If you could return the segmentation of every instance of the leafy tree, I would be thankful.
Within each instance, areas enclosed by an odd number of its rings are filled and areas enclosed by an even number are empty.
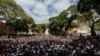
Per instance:
[[[77,12],[78,14],[77,7],[76,5],[71,5],[68,9],[61,12],[58,16],[52,17],[49,19],[50,23],[50,30],[51,34],[58,35],[65,35],[69,32],[67,31],[74,27],[77,26],[75,22],[73,21],[77,19],[79,15],[78,16]]]
[[[99,22],[95,24],[95,29],[100,30],[100,22]]]
[[[31,29],[33,27],[35,23],[32,17],[29,17],[24,11],[18,4],[16,4],[15,0],[5,0],[7,1],[3,0],[0,0],[0,16],[4,16],[2,17],[6,20],[6,24],[9,26],[13,26],[14,27],[16,32],[18,31],[22,32],[20,31],[24,32],[28,32],[29,26],[30,25],[32,25]]]
[[[100,12],[100,8],[99,10],[100,6],[99,0],[79,0],[78,4],[77,8],[78,6],[78,11],[83,14],[83,15],[85,18],[89,23],[89,25],[91,29],[91,35],[94,36],[96,35],[95,30],[95,24],[99,22],[100,24],[100,16],[99,18]]]
[[[35,26],[34,20],[31,18],[30,20],[30,17],[26,19],[13,19],[13,21],[12,25],[17,33],[17,31],[20,32],[28,32],[28,29],[33,29]]]
[[[78,6],[78,11],[82,13],[90,11],[92,9],[94,9],[99,15],[100,13],[100,8],[99,10],[100,6],[99,0],[79,0],[78,4],[77,8]]]
[[[50,28],[49,26],[50,30],[50,33],[56,35],[60,35],[62,32],[63,27],[64,29],[64,22],[66,24],[67,21],[62,20],[61,22],[61,17],[60,19],[57,15],[56,17],[53,17],[49,19],[50,23]]]
[[[19,17],[23,18],[27,17],[27,16],[19,5],[16,4],[14,0],[10,0],[4,1],[6,0],[1,0],[0,3],[0,15],[1,15],[7,20],[13,19]]]
[[[44,24],[36,24],[35,30],[36,28],[39,34],[40,33],[41,33],[45,31],[46,29],[46,25]]]

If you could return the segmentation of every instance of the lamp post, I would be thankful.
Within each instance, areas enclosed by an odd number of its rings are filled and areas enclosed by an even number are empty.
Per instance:
[[[11,33],[11,25],[13,22],[14,21],[10,21],[9,24],[7,36],[10,43]]]
[[[7,38],[8,36],[9,43],[10,41],[10,25],[8,28]]]
[[[11,28],[12,30],[12,25],[14,22],[12,19],[11,21],[9,21],[8,25],[8,29],[7,36],[10,43],[11,34],[12,32]]]
[[[19,40],[17,35],[16,40],[16,41],[18,45],[18,40]],[[18,20],[19,20],[22,18],[20,17],[15,18]],[[17,33],[16,32],[16,34],[17,34]]]

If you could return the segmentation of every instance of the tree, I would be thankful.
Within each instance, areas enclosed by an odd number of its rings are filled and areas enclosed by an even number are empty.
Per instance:
[[[63,20],[58,16],[54,17],[53,17],[49,19],[50,23],[49,29],[50,27],[50,33],[54,35],[61,35],[62,34],[64,30],[63,29],[66,23],[67,22],[65,18],[63,18]]]
[[[90,11],[92,9],[94,9],[99,15],[100,13],[100,8],[99,10],[100,6],[99,0],[79,0],[77,7],[78,7],[78,11],[82,13]]]
[[[14,28],[16,32],[24,32],[28,33],[29,29],[32,29],[30,30],[34,29],[35,25],[33,18],[30,18],[30,17],[26,19],[15,19],[11,20],[14,22],[12,23],[11,23]]]
[[[36,25],[35,29],[39,32],[37,33],[43,33],[46,29],[46,25],[44,24],[36,24]]]
[[[99,0],[79,0],[78,4],[77,8],[78,6],[78,10],[82,15],[83,13],[83,15],[85,18],[89,23],[89,25],[91,29],[91,35],[94,36],[96,35],[95,30],[95,24],[99,22],[100,22],[100,16],[99,18],[100,12],[100,8],[99,10],[100,6]]]
[[[66,35],[67,32],[68,34],[68,30],[75,26],[76,26],[74,22],[72,22],[76,19],[77,13],[76,15],[77,9],[76,10],[77,6],[75,5],[70,6],[67,10],[62,11],[58,16],[52,17],[49,19],[50,25],[49,29],[50,27],[50,33],[56,35]],[[70,17],[67,16],[70,14]]]
[[[95,24],[95,28],[96,30],[100,30],[100,22],[99,22]]]
[[[1,0],[0,3],[0,16],[4,16],[2,17],[6,20],[6,24],[9,26],[10,26],[14,27],[16,32],[18,31],[27,32],[28,32],[29,26],[30,23],[32,26],[33,27],[35,23],[32,17],[29,17],[19,5],[17,4],[16,3],[14,0],[8,0],[4,1],[6,0]]]
[[[0,5],[0,15],[1,15],[7,20],[13,19],[17,17],[19,17],[23,18],[27,17],[27,16],[19,5],[16,4],[14,0],[6,0],[8,1],[1,0]]]

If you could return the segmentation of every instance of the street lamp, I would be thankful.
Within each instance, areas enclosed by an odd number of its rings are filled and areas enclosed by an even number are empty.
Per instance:
[[[17,35],[16,40],[18,45],[18,40],[19,40]],[[20,17],[15,18],[18,20],[19,20],[22,18]],[[17,34],[17,33],[16,32],[16,34]]]
[[[10,43],[11,33],[11,25],[13,22],[14,21],[10,21],[8,29],[8,32],[7,35]]]
[[[10,25],[8,28],[7,38],[8,36],[9,43],[10,41]]]
[[[16,20],[10,20],[9,18],[9,22],[8,25],[9,23],[8,28],[7,36],[9,40],[10,43],[11,33],[12,23],[13,25]],[[15,19],[20,19],[20,17],[19,17]],[[18,39],[17,40],[18,42]]]

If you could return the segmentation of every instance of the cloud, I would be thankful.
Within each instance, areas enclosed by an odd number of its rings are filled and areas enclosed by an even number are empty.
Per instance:
[[[71,5],[70,0],[15,0],[16,2],[17,3],[22,6],[22,7],[26,13],[28,15],[32,17],[33,17],[37,24],[38,23],[48,23],[49,21],[48,20],[49,18],[57,15],[62,11],[66,9]]]
[[[54,6],[59,12],[60,14],[61,11],[66,9],[71,5],[68,0],[60,0],[58,3],[54,4]]]
[[[74,4],[76,4],[80,1],[78,0],[69,0],[69,3]]]
[[[48,13],[46,7],[43,3],[38,2],[38,4],[37,2],[35,7],[34,5],[35,9],[34,8],[32,12],[41,16],[43,15],[47,15]]]
[[[37,2],[33,0],[31,0],[27,1],[29,0],[24,1],[26,0],[14,0],[20,5],[31,6],[32,6]]]

